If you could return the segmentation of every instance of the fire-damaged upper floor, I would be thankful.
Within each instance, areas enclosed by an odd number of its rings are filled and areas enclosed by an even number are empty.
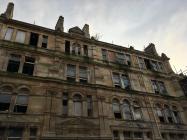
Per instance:
[[[64,33],[64,19],[61,15],[57,22],[54,30],[12,19],[13,15],[14,4],[10,2],[6,10],[0,17],[0,70],[12,73],[24,74],[29,76],[46,77],[84,84],[93,84],[107,86],[122,89],[131,89],[144,92],[152,92],[157,94],[182,96],[184,94],[178,92],[180,88],[176,81],[171,79],[176,76],[171,68],[168,57],[163,53],[159,56],[153,43],[151,43],[142,51],[135,50],[134,47],[127,48],[125,47],[99,41],[94,38],[90,37],[89,29],[89,25],[86,23],[82,29],[77,26],[69,29],[68,33]],[[173,89],[171,88],[175,88],[176,93],[170,93]]]

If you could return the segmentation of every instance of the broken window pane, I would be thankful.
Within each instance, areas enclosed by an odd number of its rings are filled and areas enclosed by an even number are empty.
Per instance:
[[[25,57],[25,62],[23,66],[23,70],[22,73],[25,74],[29,75],[33,75],[35,60],[35,59],[31,57]]]
[[[123,75],[121,76],[122,80],[123,86],[125,89],[130,89],[130,83],[129,79],[127,75]]]
[[[79,68],[79,72],[80,82],[83,83],[87,83],[88,79],[87,67],[80,66]]]
[[[42,46],[40,47],[45,48],[47,48],[48,40],[48,36],[44,35],[43,34]]]
[[[26,32],[18,30],[17,32],[15,41],[20,43],[24,43],[25,41]]]
[[[31,33],[30,36],[30,43],[28,43],[32,46],[35,46],[36,47],[38,43],[39,34],[35,33]]]
[[[6,95],[0,94],[0,111],[4,111],[8,112],[9,110],[11,99],[11,95]]]
[[[9,60],[7,68],[8,73],[9,72],[18,72],[20,64],[20,60],[21,56],[19,55],[11,54]]]
[[[76,78],[76,65],[74,65],[68,64],[67,67],[67,80],[74,82],[75,82]]]
[[[70,41],[67,41],[66,39],[65,44],[65,52],[66,54],[70,54]]]
[[[13,28],[7,28],[7,31],[6,31],[4,39],[7,40],[11,40],[11,39],[13,32]]]
[[[14,108],[14,112],[21,113],[26,113],[28,104],[28,96],[26,95],[18,95],[16,99],[16,100]]]
[[[120,75],[117,73],[113,73],[113,82],[115,87],[121,87],[120,79]]]

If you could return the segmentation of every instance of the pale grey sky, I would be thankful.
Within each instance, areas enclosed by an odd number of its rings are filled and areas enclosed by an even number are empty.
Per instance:
[[[171,59],[171,65],[176,67],[178,69],[187,69],[187,0],[115,0],[46,0],[0,0],[0,13],[4,12],[9,1],[14,2],[15,6],[14,13],[14,19],[23,21],[25,22],[34,23],[38,25],[54,29],[57,20],[60,15],[64,16],[65,20],[65,31],[74,26],[78,26],[82,28],[85,23],[89,24],[90,26],[91,35],[98,33],[102,35],[101,40],[107,42],[116,44],[128,47],[129,44],[135,47],[135,49],[141,50],[151,42],[154,43],[159,54],[163,52],[167,54]]]

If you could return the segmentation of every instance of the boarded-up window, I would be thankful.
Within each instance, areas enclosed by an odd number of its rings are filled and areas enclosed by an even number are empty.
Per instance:
[[[72,81],[72,82],[76,80],[76,65],[74,65],[68,64],[67,67],[67,80]]]
[[[7,31],[6,31],[4,39],[7,40],[11,40],[13,32],[13,28],[7,28]]]
[[[74,106],[74,115],[77,116],[81,116],[82,114],[82,99],[81,95],[77,94],[76,95],[75,94],[73,98]]]
[[[88,82],[88,78],[87,67],[80,66],[79,69],[79,78],[80,76],[79,81],[82,83],[87,83]]]
[[[21,56],[19,55],[11,54],[9,60],[7,68],[8,73],[9,72],[18,72],[19,69]]]
[[[25,41],[26,32],[18,30],[17,32],[15,41],[20,43],[24,43]]]

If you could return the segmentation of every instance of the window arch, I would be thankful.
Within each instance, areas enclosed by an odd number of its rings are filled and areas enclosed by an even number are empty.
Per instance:
[[[166,122],[165,121],[162,109],[160,104],[156,104],[155,107],[155,115],[156,113],[158,117],[160,122],[162,123]]]
[[[0,88],[0,111],[7,112],[8,112],[10,107],[12,95],[10,94],[13,92],[13,88],[10,86],[3,86],[1,87]]]
[[[170,107],[168,105],[164,105],[164,111],[166,119],[168,123],[173,123],[172,113]]]
[[[122,108],[123,118],[128,120],[132,120],[132,114],[129,101],[128,100],[124,100],[122,106]]]
[[[137,101],[133,101],[133,111],[134,119],[137,120],[141,120],[142,118],[142,113],[140,105]]]
[[[120,104],[118,99],[114,99],[113,98],[112,105],[114,116],[116,119],[121,119],[121,113],[120,108]]]
[[[76,94],[73,96],[74,110],[74,115],[77,116],[81,116],[82,114],[82,96],[80,94]]]

